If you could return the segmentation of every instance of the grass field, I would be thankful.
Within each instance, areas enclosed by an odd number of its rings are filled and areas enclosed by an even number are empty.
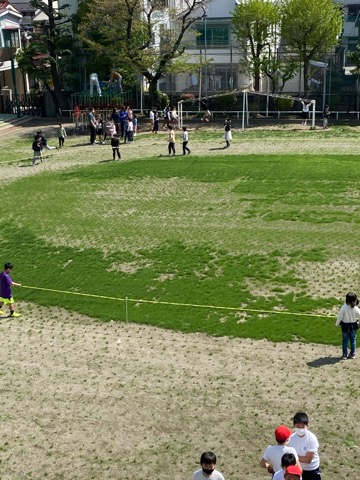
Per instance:
[[[204,148],[215,135],[212,131],[190,133],[192,144],[197,145],[192,156],[161,157],[148,155],[160,146],[166,151],[165,135],[139,137],[137,142],[142,144],[140,158],[136,158],[137,143],[123,147],[123,158],[132,149],[130,161],[108,162],[110,150],[107,146],[88,147],[84,137],[69,137],[64,150],[52,153],[47,163],[65,156],[64,164],[75,157],[86,162],[90,150],[92,156],[90,164],[16,179],[3,189],[2,206],[9,213],[5,221],[7,233],[1,240],[1,251],[17,264],[16,274],[25,285],[122,299],[129,297],[128,314],[130,320],[185,331],[276,340],[298,340],[327,343],[338,343],[338,332],[333,327],[333,318],[346,291],[358,287],[356,264],[360,248],[355,240],[360,218],[358,207],[357,156],[333,154],[286,154],[286,145],[299,140],[308,145],[315,140],[313,131],[250,131],[238,135],[239,139],[224,155],[221,147],[210,148],[210,157]],[[16,297],[46,305],[58,305],[105,320],[125,320],[125,304],[121,301],[75,296],[56,292],[22,289]],[[243,142],[258,144],[270,139],[278,142],[281,137],[284,147],[282,154],[252,155],[236,154]],[[334,132],[316,132],[316,143],[343,136],[344,142],[357,140],[351,128],[340,127]],[[21,159],[30,142],[25,137],[8,147]],[[170,305],[174,303],[220,307],[208,308]],[[144,303],[135,301],[162,302],[167,304]]]
[[[110,146],[88,146],[86,136],[68,135],[64,150],[47,152],[44,163],[30,168],[31,127],[4,137],[0,153],[2,221],[1,258],[14,263],[13,278],[29,288],[14,288],[14,296],[22,316],[18,319],[2,318],[0,325],[0,374],[2,395],[0,457],[1,479],[105,480],[179,480],[190,479],[202,451],[210,449],[218,453],[219,467],[227,480],[264,480],[271,477],[257,466],[266,446],[274,441],[273,429],[284,423],[290,426],[295,411],[306,411],[319,441],[324,480],[357,479],[357,456],[360,434],[358,422],[359,374],[357,360],[340,362],[340,331],[334,326],[336,314],[348,290],[358,291],[359,247],[358,237],[360,188],[357,180],[359,127],[332,127],[326,132],[291,126],[272,129],[251,128],[242,134],[234,124],[232,148],[223,150],[221,125],[198,130],[190,125],[191,156],[182,157],[178,138],[177,157],[166,157],[166,135],[140,134],[133,145],[122,146],[122,162],[112,162]],[[56,127],[45,129],[51,146],[56,144]],[[124,297],[129,297],[127,325]]]

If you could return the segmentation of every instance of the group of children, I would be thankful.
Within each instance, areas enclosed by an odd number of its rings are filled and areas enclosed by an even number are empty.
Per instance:
[[[268,446],[260,462],[260,467],[265,468],[272,476],[272,480],[321,480],[320,463],[318,452],[319,445],[316,436],[308,430],[308,417],[306,413],[302,412],[298,412],[293,416],[294,433],[286,426],[282,425],[276,428],[275,433],[276,445],[272,445]],[[202,454],[200,460],[201,468],[195,471],[191,480],[224,480],[223,476],[216,468],[217,461],[216,456],[213,452],[207,451]]]
[[[58,149],[64,146],[65,139],[67,135],[66,131],[63,125],[60,122],[58,130],[58,138],[59,146],[48,146],[47,140],[45,136],[40,129],[34,137],[34,140],[32,144],[32,148],[34,155],[33,154],[32,166],[36,165],[36,160],[44,161],[43,160],[42,152],[44,148],[48,150]]]

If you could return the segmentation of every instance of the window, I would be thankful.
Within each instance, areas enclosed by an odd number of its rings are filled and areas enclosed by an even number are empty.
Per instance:
[[[198,35],[196,38],[196,46],[199,47],[205,46],[210,48],[215,47],[229,46],[229,23],[212,23],[212,21],[204,19],[201,23],[196,24],[196,28]]]
[[[18,48],[20,47],[18,30],[3,30],[3,33],[5,48]]]
[[[356,21],[360,11],[360,5],[349,5],[348,8],[348,12],[347,19],[345,19],[349,22],[354,22]]]

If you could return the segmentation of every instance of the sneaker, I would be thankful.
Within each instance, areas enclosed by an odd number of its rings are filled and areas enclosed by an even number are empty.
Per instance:
[[[10,315],[10,317],[20,317],[21,315],[21,314],[14,312],[13,311]]]
[[[349,359],[355,359],[355,353],[349,353],[347,357]]]
[[[341,360],[345,360],[349,358],[348,357],[347,355],[343,355],[341,358],[343,359]]]
[[[190,149],[188,152],[188,155],[192,154],[191,153]]]

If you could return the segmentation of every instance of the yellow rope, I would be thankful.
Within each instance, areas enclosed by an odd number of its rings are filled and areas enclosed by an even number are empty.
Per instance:
[[[284,315],[290,315],[323,318],[333,318],[333,315],[302,313],[297,313],[285,311],[279,311],[238,307],[232,307],[208,305],[173,302],[168,302],[155,300],[135,299],[129,298],[127,297],[123,298],[92,294],[70,291],[38,287],[22,285],[23,288],[66,294],[95,298],[118,301],[125,302],[142,303],[177,306],[199,308],[233,311],[241,311],[255,313],[275,314]]]

